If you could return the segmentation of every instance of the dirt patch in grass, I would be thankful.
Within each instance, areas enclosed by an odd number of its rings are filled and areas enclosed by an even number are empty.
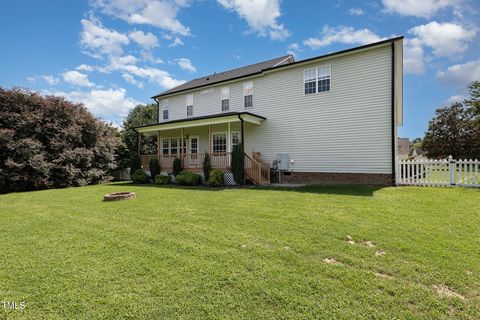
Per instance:
[[[324,263],[329,264],[339,264],[339,262],[333,258],[326,258],[322,260]]]
[[[456,292],[444,285],[433,285],[433,288],[438,296],[442,298],[457,298],[461,300],[465,300],[465,297],[462,295]]]

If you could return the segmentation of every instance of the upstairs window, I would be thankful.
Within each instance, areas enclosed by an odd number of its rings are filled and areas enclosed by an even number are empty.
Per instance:
[[[168,120],[169,118],[169,100],[167,99],[165,100],[163,100],[162,106],[162,110],[163,120]]]
[[[243,86],[244,94],[244,108],[252,108],[253,106],[253,81],[246,81]]]
[[[187,113],[187,117],[192,116],[193,116],[193,94],[187,94],[186,97],[186,103]]]
[[[317,79],[316,73],[316,69],[309,69],[304,71],[304,91],[305,95],[307,94],[311,94],[316,93],[316,77]]]
[[[330,65],[326,65],[328,66],[323,66],[318,68],[318,92],[323,92],[330,91],[330,87],[331,71]]]
[[[229,109],[229,87],[224,87],[222,88],[221,89],[221,108],[222,112],[230,110]]]

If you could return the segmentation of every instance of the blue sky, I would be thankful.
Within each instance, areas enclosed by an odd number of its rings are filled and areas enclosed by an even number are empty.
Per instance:
[[[398,35],[405,35],[404,125],[399,135],[411,137],[422,136],[436,108],[464,96],[467,82],[480,78],[480,0],[420,0],[337,1],[221,0],[157,0],[27,1],[4,1],[0,13],[0,38],[2,42],[0,53],[0,87],[25,87],[47,94],[62,95],[76,102],[83,102],[95,115],[119,125],[126,113],[138,103],[149,103],[151,96],[186,80],[291,53],[299,60],[376,41]]]

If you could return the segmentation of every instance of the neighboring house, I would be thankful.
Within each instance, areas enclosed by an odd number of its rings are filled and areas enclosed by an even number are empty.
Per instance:
[[[398,138],[397,145],[397,157],[400,159],[405,159],[409,158],[410,148],[411,145],[410,142],[409,138]]]
[[[402,125],[403,59],[403,36],[379,42],[304,60],[296,61],[289,55],[247,66],[195,79],[154,96],[154,100],[158,103],[158,124],[135,128],[140,133],[156,133],[158,137],[158,150],[162,171],[171,171],[173,157],[182,157],[184,168],[201,171],[204,153],[210,152],[213,166],[228,171],[232,147],[243,141],[247,178],[257,184],[266,182],[271,166],[281,169],[281,181],[289,183],[362,183],[391,185],[394,181],[394,172],[396,155],[397,127]],[[146,164],[150,156],[142,156],[142,163]]]
[[[417,148],[413,147],[409,154],[409,158],[416,160],[423,160],[427,159],[426,154],[426,152],[419,148]]]

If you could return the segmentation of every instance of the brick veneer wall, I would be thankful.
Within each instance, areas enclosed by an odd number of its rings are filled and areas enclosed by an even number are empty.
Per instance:
[[[357,173],[335,173],[313,172],[290,172],[290,174],[282,173],[282,183],[292,183],[315,184],[358,184],[381,185],[393,185],[392,174],[379,174]]]

